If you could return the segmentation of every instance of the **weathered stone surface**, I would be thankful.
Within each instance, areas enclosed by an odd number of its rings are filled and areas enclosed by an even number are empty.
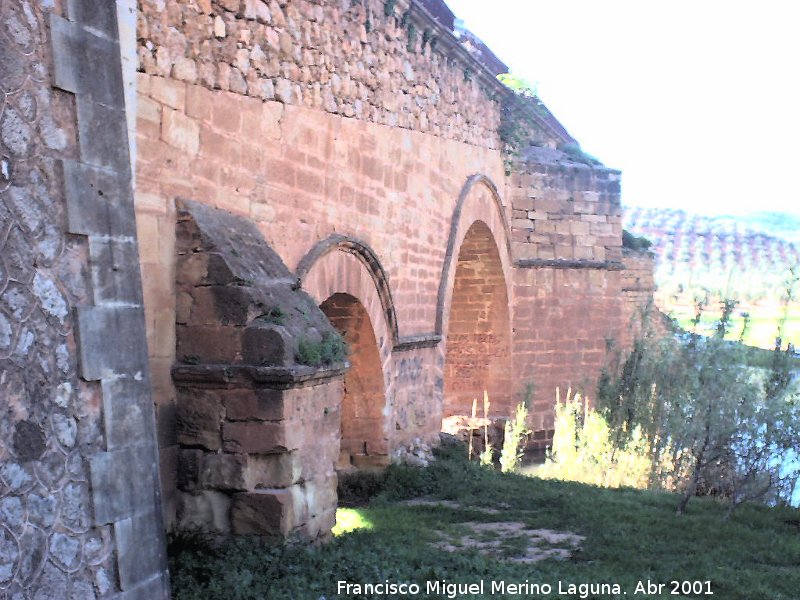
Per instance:
[[[259,490],[254,492],[241,493],[234,495],[231,510],[231,521],[232,531],[236,534],[247,534],[273,536],[287,536],[295,523],[294,502],[291,490]]]
[[[227,390],[222,396],[227,419],[231,421],[247,421],[252,420],[275,421],[281,420],[290,416],[291,406],[291,401],[286,398],[291,395],[286,390],[259,389]]]
[[[177,528],[184,530],[202,530],[223,533],[231,532],[230,513],[231,500],[229,496],[221,492],[210,490],[205,490],[193,493],[180,493],[177,514]]]
[[[97,102],[109,107],[124,108],[122,77],[119,65],[107,64],[106,57],[117,55],[118,49],[113,41],[94,34],[76,24],[52,14],[50,21],[52,35],[55,81],[56,86],[76,94],[92,103]],[[92,11],[96,16],[104,11]],[[117,142],[126,138],[117,138]]]
[[[29,421],[19,421],[14,428],[13,447],[16,454],[21,460],[37,460],[43,455],[46,449],[46,443],[44,431],[40,425]]]
[[[130,237],[135,234],[135,220],[132,206],[124,200],[126,191],[130,185],[130,179],[122,175],[71,160],[64,160],[63,164],[65,180],[66,202],[68,221],[68,229],[71,233],[100,236],[108,235]]]
[[[248,466],[248,457],[244,455],[223,453],[224,454],[208,454],[203,457],[199,478],[201,486],[205,488],[224,490],[248,490],[247,474]]]
[[[105,380],[101,383],[103,402],[103,415],[105,426],[106,441],[109,451],[124,446],[137,438],[148,426],[147,405],[152,401],[147,380],[125,377]]]
[[[282,326],[256,324],[247,328],[244,333],[242,348],[242,359],[249,364],[275,366],[290,365],[294,360],[294,345],[288,333]]]
[[[96,524],[115,523],[139,511],[151,502],[158,471],[158,467],[154,451],[144,446],[129,446],[115,451],[98,453],[93,456],[90,463],[93,498],[94,502],[94,520]]]
[[[140,343],[141,328],[144,321],[142,308],[136,307],[97,307],[78,308],[78,328],[81,342],[80,349],[81,372],[84,378],[90,380],[100,380],[104,375],[119,373],[141,374],[147,371],[146,348]]]
[[[212,391],[200,392],[183,387],[179,392],[179,397],[176,426],[179,443],[191,447],[201,447],[211,450],[218,450],[222,445],[221,430],[222,405],[216,392]]]
[[[301,441],[299,435],[292,433],[286,423],[264,422],[227,422],[223,424],[222,434],[223,438],[223,449],[227,452],[241,452],[251,454],[264,454],[289,451],[297,449]]]
[[[114,525],[114,533],[117,546],[117,559],[119,579],[122,590],[126,591],[163,574],[163,569],[166,559],[166,550],[163,533],[161,515],[154,512],[146,512],[117,521]]]

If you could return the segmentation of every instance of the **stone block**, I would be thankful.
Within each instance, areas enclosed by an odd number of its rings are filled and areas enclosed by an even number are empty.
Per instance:
[[[114,40],[96,35],[77,24],[50,13],[51,36],[53,51],[55,86],[78,95],[82,95],[89,101],[124,110],[124,101],[121,65],[105,59],[119,54],[119,49]],[[109,17],[107,10],[95,8],[91,10],[98,16],[105,15],[105,21]],[[112,5],[111,12],[116,13]],[[127,153],[127,142],[124,149]]]
[[[109,3],[105,4],[99,4],[91,0],[69,0],[68,4],[70,20],[78,23],[97,31],[111,39],[117,39],[118,33],[117,16],[117,12],[114,4]]]
[[[336,523],[336,507],[326,510],[314,516],[310,516],[303,527],[303,532],[305,537],[310,540],[326,539],[331,536],[331,531]]]
[[[89,250],[91,263],[92,287],[95,304],[100,305],[106,303],[118,302],[139,305],[143,304],[141,279],[138,275],[138,251],[135,239],[118,239],[106,237],[101,239],[93,236],[89,240]]]
[[[158,77],[153,77],[150,81],[150,96],[156,101],[178,111],[184,111],[186,104],[186,84],[168,78]]]
[[[63,163],[67,209],[68,232],[85,235],[131,237],[136,234],[134,209],[129,200],[131,191],[130,178],[123,175],[65,159]]]
[[[77,307],[80,361],[81,375],[89,381],[116,374],[147,373],[148,362],[144,337],[145,323],[143,309],[139,307],[109,306]]]
[[[82,162],[118,171],[123,177],[128,177],[130,172],[130,162],[127,127],[124,109],[93,102],[78,94],[76,101],[78,120],[78,136]]]
[[[170,598],[170,589],[168,575],[165,573],[161,573],[136,585],[115,596],[116,600],[151,600],[159,598]]]
[[[146,446],[132,446],[117,450],[97,453],[90,458],[90,467],[94,506],[94,522],[99,525],[115,522],[137,513],[141,513],[153,507],[153,490],[158,489],[158,464],[154,450]]]
[[[241,390],[231,390],[224,392],[222,397],[226,412],[226,418],[231,421],[246,421],[250,420],[277,421],[288,417],[289,410],[288,401],[289,392],[284,390],[258,389],[245,389]]]
[[[264,454],[285,452],[297,449],[300,443],[298,428],[290,429],[285,422],[226,422],[223,426],[223,449],[227,452],[241,452],[251,454]]]
[[[204,448],[208,450],[218,450],[221,446],[220,427],[222,419],[222,406],[217,393],[212,390],[206,391],[184,388],[178,388],[177,414],[176,425],[178,442],[184,446]]]
[[[242,358],[247,364],[258,365],[281,366],[291,364],[294,360],[294,345],[286,329],[279,325],[255,323],[245,329],[242,345]]]
[[[190,157],[194,157],[198,155],[200,146],[200,127],[198,123],[181,112],[174,110],[163,109],[162,114],[162,118],[161,139],[168,144],[184,152]]]
[[[177,360],[186,362],[223,363],[238,362],[240,359],[241,329],[233,326],[196,326],[178,325],[176,329],[177,343],[176,356]]]
[[[304,474],[298,452],[263,455],[249,455],[246,474],[248,489],[277,488],[288,487],[300,481]]]
[[[233,533],[269,536],[287,536],[298,524],[295,509],[296,503],[292,489],[266,490],[251,492],[240,493],[233,496],[231,511],[231,526]]]
[[[114,535],[117,547],[117,562],[119,579],[122,590],[128,590],[163,573],[162,568],[166,563],[166,551],[160,506],[153,510],[141,513],[119,521],[114,524]]]
[[[222,492],[211,490],[205,490],[200,492],[190,493],[180,493],[177,514],[177,529],[182,530],[201,530],[222,533],[227,533],[231,531],[231,498]]]
[[[248,459],[246,455],[224,453],[220,454],[206,454],[202,457],[200,473],[200,485],[205,488],[225,490],[247,490],[249,486],[247,481]]]
[[[113,450],[130,444],[131,440],[136,440],[151,429],[153,418],[152,400],[150,390],[146,379],[137,380],[129,377],[102,380],[103,414],[107,448]]]

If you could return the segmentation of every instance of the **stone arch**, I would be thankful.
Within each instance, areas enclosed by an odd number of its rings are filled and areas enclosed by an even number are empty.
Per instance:
[[[312,296],[331,322],[345,337],[350,347],[351,367],[345,376],[345,393],[342,403],[342,438],[339,468],[370,466],[382,466],[389,463],[389,444],[388,417],[390,413],[390,400],[393,396],[390,365],[392,350],[398,341],[397,326],[394,305],[385,272],[373,251],[364,243],[349,237],[336,234],[314,246],[299,263],[296,273],[303,288]]]
[[[481,399],[484,390],[488,391],[493,407],[490,415],[506,416],[511,407],[511,349],[510,280],[511,258],[507,219],[497,190],[492,181],[480,174],[470,178],[461,193],[454,211],[440,286],[437,310],[436,331],[444,338],[444,417],[470,413],[473,398]]]
[[[388,281],[388,277],[374,251],[365,243],[355,238],[339,234],[333,234],[316,244],[298,263],[296,274],[302,286],[320,303],[337,291],[350,293],[362,301],[370,316],[383,354],[388,355],[393,347],[399,343],[398,327],[395,307]]]
[[[497,246],[503,271],[506,275],[506,289],[510,291],[508,275],[511,269],[511,248],[510,243],[511,235],[508,221],[505,215],[505,209],[496,186],[488,176],[477,174],[469,178],[460,192],[452,218],[438,294],[435,328],[435,334],[442,335],[446,332],[455,275],[455,265],[461,245],[471,225],[476,221],[482,221],[490,230]]]
[[[345,375],[343,396],[340,413],[341,417],[341,429],[340,452],[337,468],[342,471],[355,467],[385,466],[388,462],[389,449],[384,414],[386,403],[385,388],[382,373],[382,364],[370,318],[363,304],[355,297],[346,293],[335,293],[319,305],[334,327],[340,331],[348,343],[350,367]]]

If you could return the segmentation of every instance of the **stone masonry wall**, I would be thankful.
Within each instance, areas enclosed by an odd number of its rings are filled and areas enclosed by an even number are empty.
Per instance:
[[[0,333],[0,394],[4,408],[0,421],[0,596],[18,598],[168,597],[152,408],[146,359],[130,172],[115,4],[93,7],[79,0],[64,3],[6,0],[0,4]]]
[[[89,302],[88,240],[67,235],[64,183],[56,161],[77,156],[76,115],[71,95],[51,88],[52,75],[47,11],[29,3],[3,2],[0,20],[0,223],[0,393],[3,409],[0,418],[0,595],[37,593],[88,597],[114,589],[115,576],[111,526],[93,528],[88,464],[83,459],[102,444],[98,383],[79,378],[76,351],[74,307]]]
[[[386,271],[395,303],[399,339],[434,335],[438,295],[446,244],[443,234],[450,228],[455,203],[464,184],[473,173],[484,173],[496,181],[503,180],[503,161],[499,152],[423,134],[308,109],[141,74],[138,81],[137,227],[142,244],[142,267],[149,346],[159,421],[162,469],[168,515],[175,514],[174,495],[167,486],[175,474],[174,391],[169,372],[175,356],[175,268],[174,263],[175,197],[191,198],[250,218],[290,270],[320,241],[334,233],[351,234],[371,248]],[[429,442],[430,431],[415,435],[411,429],[437,405],[437,360],[431,359],[432,348],[419,348],[384,357],[387,386],[405,400],[393,410],[392,436],[413,442],[418,436]],[[497,240],[504,236],[503,231],[493,231]],[[352,278],[344,278],[338,285],[348,285]]]
[[[140,0],[139,67],[145,73],[264,100],[310,108],[370,122],[416,130],[494,148],[498,147],[499,108],[481,88],[478,76],[469,81],[463,65],[449,59],[431,43],[431,29],[410,34],[409,25],[416,31],[419,24],[400,25],[408,2],[397,2],[389,17],[384,14],[386,4],[381,1],[321,0],[226,0],[176,1]]]
[[[621,320],[625,308],[621,291],[622,279],[621,216],[619,172],[579,160],[561,151],[533,146],[525,152],[509,179],[508,193],[512,209],[512,246],[516,269],[514,275],[514,359],[518,381],[533,385],[533,428],[538,432],[536,442],[544,443],[552,427],[556,387],[563,395],[569,387],[590,395],[594,392],[598,374],[609,358],[609,351],[618,345],[624,336]]]
[[[566,132],[541,119],[531,136],[536,146],[525,152],[506,179],[498,132],[502,89],[481,65],[427,14],[402,2],[334,0],[237,0],[164,2],[141,0],[139,22],[137,225],[143,244],[142,259],[150,351],[159,416],[161,454],[168,520],[176,513],[171,485],[177,462],[174,422],[175,392],[169,373],[175,354],[174,198],[187,197],[254,220],[268,243],[292,270],[318,242],[339,233],[364,241],[385,270],[394,300],[396,336],[390,343],[376,334],[384,374],[389,449],[416,442],[414,432],[442,407],[446,355],[436,337],[447,336],[441,283],[446,260],[458,261],[459,246],[447,257],[445,233],[450,229],[465,181],[481,173],[498,189],[500,226],[491,214],[470,212],[470,219],[491,222],[491,237],[501,254],[511,316],[511,369],[494,368],[513,380],[508,398],[497,404],[505,411],[531,381],[535,390],[534,427],[550,427],[554,387],[581,386],[588,391],[621,332],[621,227],[618,173],[556,149],[571,140]],[[333,294],[361,287],[348,274],[315,299],[321,304]],[[380,310],[370,312],[376,333],[384,327]],[[424,340],[419,348],[403,343],[409,339]]]
[[[177,411],[179,528],[274,537],[298,535],[310,540],[328,536],[336,516],[336,475],[334,469],[339,453],[340,420],[344,356],[337,356],[322,364],[303,362],[302,345],[316,345],[337,334],[312,299],[297,287],[295,280],[250,221],[194,202],[180,202],[178,233],[177,358],[172,374],[178,389]]]
[[[512,247],[515,260],[525,263],[545,265],[547,261],[571,261],[578,265],[612,263],[621,262],[622,211],[620,200],[620,172],[602,166],[582,163],[560,150],[532,147],[526,151],[516,165],[509,184],[509,195],[512,208]]]
[[[499,148],[500,99],[508,93],[489,70],[473,59],[466,48],[417,4],[406,0],[182,0],[178,1],[140,0],[139,36],[139,68],[141,72],[246,96],[304,107],[378,124],[409,129],[489,148]],[[552,146],[570,139],[550,115],[535,116],[542,126],[531,136]]]

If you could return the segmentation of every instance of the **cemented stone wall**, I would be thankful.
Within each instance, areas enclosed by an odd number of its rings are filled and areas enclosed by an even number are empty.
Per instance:
[[[177,354],[172,376],[177,385],[178,497],[177,512],[180,529],[198,528],[217,533],[253,534],[270,537],[285,537],[297,534],[309,540],[328,537],[335,520],[336,500],[335,464],[338,457],[342,406],[342,372],[346,366],[344,354],[323,356],[323,343],[337,335],[314,301],[305,293],[249,220],[187,200],[179,206],[177,234],[178,272]]]
[[[98,8],[78,0],[63,4],[8,0],[0,6],[0,285],[0,395],[4,405],[0,421],[0,596],[18,598],[168,597],[152,406],[144,335],[125,116],[116,8],[113,2]]]
[[[407,1],[353,0],[216,0],[166,2],[156,0],[140,0],[140,17],[138,30],[140,71],[152,75],[268,101],[307,108],[384,125],[419,131],[484,147],[499,149],[500,86],[459,46],[450,33],[446,34],[416,6],[412,9]]]
[[[338,255],[355,256],[346,246],[322,257],[318,276],[314,267],[308,281],[319,304],[338,292],[351,294],[367,307],[380,351],[385,382],[390,449],[427,444],[435,440],[442,400],[441,350],[437,345],[437,308],[451,222],[459,194],[470,176],[481,171],[502,182],[503,162],[501,153],[417,132],[379,125],[308,109],[140,74],[136,203],[153,378],[160,423],[163,473],[175,473],[174,391],[169,370],[175,357],[175,198],[189,198],[250,218],[285,264],[296,273],[301,260],[331,235],[351,235],[371,251],[386,277],[383,285],[391,290],[391,312],[384,299],[365,295],[379,277],[370,270],[367,259],[355,259],[350,267],[326,264]],[[476,218],[486,219],[496,239],[505,240],[502,209],[482,183],[474,188],[462,236]],[[172,495],[167,491],[167,508],[174,514]]]
[[[0,423],[0,590],[65,597],[122,593],[125,597],[166,596],[162,507],[167,527],[197,525],[212,531],[326,538],[335,512],[335,469],[385,465],[390,459],[425,464],[445,414],[468,413],[472,399],[489,390],[492,418],[505,418],[532,385],[532,423],[539,443],[547,440],[556,386],[591,390],[612,349],[629,344],[628,321],[643,305],[653,281],[646,261],[622,255],[618,174],[564,147],[574,141],[543,107],[531,108],[522,125],[532,146],[511,163],[501,149],[501,106],[508,94],[470,50],[417,4],[371,0],[141,0],[138,7],[136,101],[124,100],[114,5],[71,0],[66,5],[8,0],[3,4],[0,124],[0,249],[0,385],[10,407]],[[240,229],[272,253],[275,272],[205,281],[210,266],[178,238],[181,198],[196,201],[197,211],[217,209],[225,223],[226,267],[241,265]],[[315,329],[335,327],[352,341],[352,368],[348,374],[296,365],[302,328],[278,324],[268,298],[291,310],[293,293],[330,314]],[[125,133],[135,103],[137,160],[132,165]],[[130,201],[132,166],[136,174],[135,215]],[[56,54],[47,45],[50,26],[56,33]]]

